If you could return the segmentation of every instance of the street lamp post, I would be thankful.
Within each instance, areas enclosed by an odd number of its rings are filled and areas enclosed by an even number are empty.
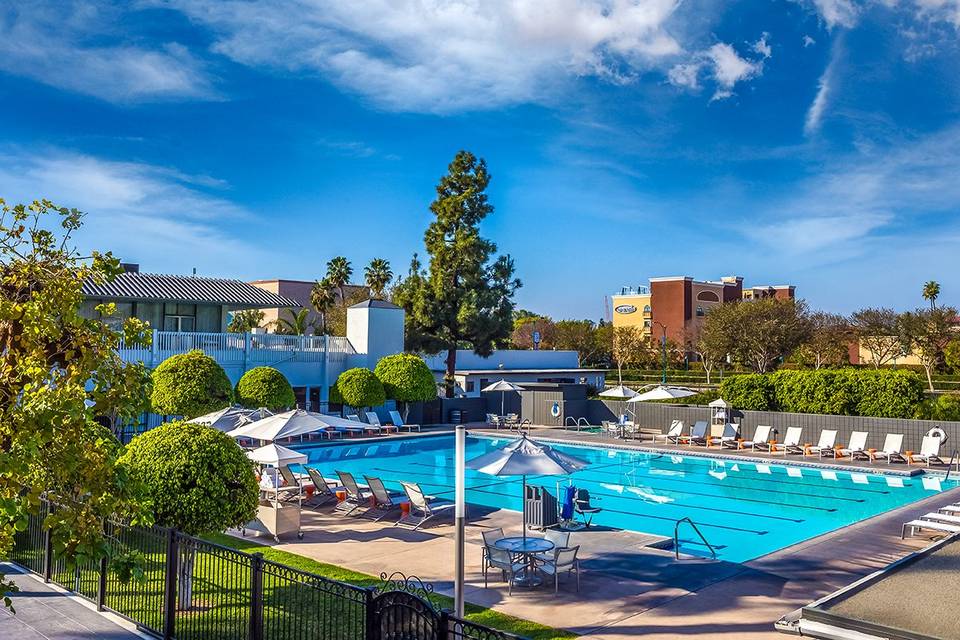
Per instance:
[[[666,333],[667,329],[665,325],[658,321],[653,322],[662,329],[661,344],[662,374],[661,384],[665,385],[667,381],[667,366],[666,343]]]
[[[465,470],[466,430],[464,424],[456,425],[455,438],[455,552],[454,601],[454,612],[457,617],[464,617],[464,568],[465,560],[464,556],[465,538]]]

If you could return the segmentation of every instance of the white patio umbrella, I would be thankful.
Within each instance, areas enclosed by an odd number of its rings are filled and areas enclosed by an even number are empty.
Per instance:
[[[501,415],[504,415],[505,397],[505,393],[509,391],[522,391],[523,387],[501,379],[502,380],[489,385],[481,390],[483,392],[493,392],[497,391],[501,392]]]
[[[272,415],[267,409],[253,410],[235,406],[228,406],[226,408],[203,415],[187,421],[189,423],[206,425],[221,431],[228,432],[242,425],[267,416]]]
[[[635,396],[626,401],[629,403],[653,400],[659,400],[686,397],[696,395],[697,392],[688,388],[671,386],[657,385],[651,389]]]
[[[366,426],[365,424],[343,418],[297,409],[281,413],[245,424],[227,433],[231,437],[245,437],[265,441],[271,441],[304,434],[333,429],[342,426]]]
[[[276,467],[287,466],[291,464],[304,464],[308,461],[308,457],[304,454],[282,446],[271,443],[257,449],[247,452],[247,457],[257,463]]]
[[[621,385],[617,385],[598,394],[600,397],[618,400],[628,400],[638,395],[638,392],[628,387]]]
[[[589,465],[588,461],[560,452],[550,446],[529,439],[524,433],[520,438],[505,447],[480,456],[466,463],[466,467],[492,476],[522,476],[523,480],[522,498],[523,538],[526,539],[526,476],[531,475],[568,475]]]

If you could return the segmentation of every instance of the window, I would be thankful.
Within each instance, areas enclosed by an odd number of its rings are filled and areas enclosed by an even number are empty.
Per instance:
[[[720,302],[720,298],[715,292],[711,291],[702,291],[698,293],[697,298],[698,301],[713,302]]]
[[[475,386],[475,382],[472,380],[467,380],[466,383],[466,393],[470,393],[474,391]]]
[[[645,305],[643,308],[643,313],[651,313],[652,310],[650,305]]]
[[[164,306],[163,330],[175,332],[192,332],[196,330],[196,305],[188,304],[166,303]]]
[[[697,306],[696,311],[696,316],[701,317],[705,315],[705,314],[704,310],[702,306]]]
[[[650,328],[651,326],[651,320],[647,319],[649,320],[644,320],[644,325],[643,323],[644,328]]]

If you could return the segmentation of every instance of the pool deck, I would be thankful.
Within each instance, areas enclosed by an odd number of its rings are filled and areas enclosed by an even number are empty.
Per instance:
[[[546,586],[531,590],[515,588],[511,597],[501,581],[484,588],[480,565],[482,532],[486,528],[503,527],[508,535],[519,535],[519,514],[504,510],[483,510],[471,507],[467,532],[466,600],[515,616],[566,629],[598,639],[618,639],[643,633],[650,640],[663,640],[682,636],[724,640],[784,638],[772,625],[782,616],[930,543],[929,536],[900,541],[901,523],[960,499],[960,489],[954,489],[742,564],[695,558],[675,559],[672,553],[647,546],[656,538],[626,531],[598,528],[572,533],[571,544],[581,546],[583,576],[581,593],[576,594],[573,581],[562,581],[559,596]],[[355,517],[343,518],[325,508],[304,511],[305,539],[284,541],[278,548],[372,575],[399,570],[433,583],[438,591],[452,595],[451,575],[454,552],[454,527],[447,521],[417,532]]]

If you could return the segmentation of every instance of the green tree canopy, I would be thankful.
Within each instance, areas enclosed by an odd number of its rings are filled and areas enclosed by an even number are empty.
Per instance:
[[[335,385],[335,390],[331,390],[331,399],[335,401],[339,400],[346,405],[359,408],[380,406],[387,400],[383,384],[373,371],[365,368],[351,368],[340,374]]]
[[[480,236],[480,223],[494,210],[485,193],[491,179],[485,162],[466,151],[459,151],[449,166],[447,175],[441,178],[436,188],[437,197],[429,207],[435,218],[423,235],[430,263],[426,271],[422,271],[415,256],[410,276],[394,289],[394,302],[405,308],[408,323],[414,326],[407,331],[408,349],[434,353],[447,351],[444,383],[448,398],[453,396],[457,349],[466,344],[482,357],[491,354],[497,343],[508,338],[512,329],[513,294],[522,284],[514,276],[514,264],[509,256],[495,257],[496,244]]]
[[[194,350],[187,353],[175,355],[162,362],[153,372],[153,390],[151,401],[154,412],[164,415],[180,416],[189,419],[224,408],[230,404],[232,399],[232,386],[224,370],[216,361],[199,350]]]
[[[374,371],[377,378],[382,382],[387,399],[392,399],[404,404],[412,402],[424,402],[436,399],[437,395],[437,387],[433,372],[429,368],[421,357],[413,354],[405,353],[399,353],[382,358],[377,364]]]
[[[235,387],[234,394],[236,402],[245,407],[253,409],[266,408],[272,411],[292,409],[296,403],[295,394],[286,377],[278,370],[272,367],[263,366],[254,368],[244,373]]]
[[[258,309],[247,309],[234,312],[226,331],[233,333],[245,333],[260,327],[264,319],[264,312]]]
[[[370,297],[376,299],[383,299],[387,288],[394,275],[388,260],[377,258],[372,260],[368,266],[364,268],[365,282],[370,292]]]
[[[715,343],[712,349],[719,350],[726,349],[738,361],[759,373],[769,372],[809,338],[811,330],[807,306],[803,301],[766,298],[751,301],[727,303],[715,306],[705,317],[702,330],[703,338]]]

